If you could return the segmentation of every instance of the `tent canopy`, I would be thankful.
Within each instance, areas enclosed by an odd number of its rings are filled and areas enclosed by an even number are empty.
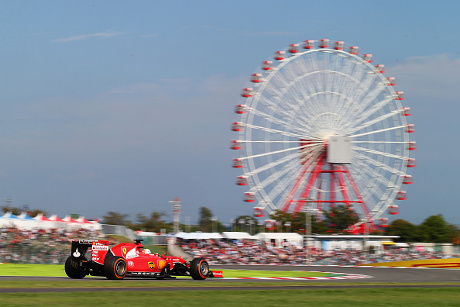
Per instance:
[[[222,234],[224,238],[231,240],[253,240],[258,239],[254,236],[253,236],[246,232],[223,232]]]
[[[2,216],[3,218],[14,219],[20,219],[11,212],[8,212],[6,213]]]
[[[189,233],[180,232],[176,234],[175,237],[184,239],[185,240],[198,240],[217,239],[221,239],[223,238],[221,234],[217,233],[203,233],[201,232]]]

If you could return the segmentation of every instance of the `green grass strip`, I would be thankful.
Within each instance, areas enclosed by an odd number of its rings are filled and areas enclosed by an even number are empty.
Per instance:
[[[63,265],[26,264],[0,264],[0,276],[41,276],[62,277],[66,277]],[[225,269],[223,272],[225,278],[252,277],[320,277],[341,276],[344,274],[334,274],[318,272],[300,271],[270,271],[248,270],[229,270]]]
[[[418,289],[414,288],[344,289],[320,289],[278,290],[237,290],[215,291],[202,290],[198,291],[156,291],[128,292],[124,291],[102,292],[56,293],[14,293],[0,294],[0,299],[3,306],[80,306],[84,304],[92,304],[118,306],[150,306],[154,305],[167,306],[239,306],[243,305],[256,306],[384,306],[457,306],[460,299],[460,289],[454,288]]]

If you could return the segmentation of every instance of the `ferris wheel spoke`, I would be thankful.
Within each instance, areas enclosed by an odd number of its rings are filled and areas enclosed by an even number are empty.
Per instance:
[[[281,150],[272,151],[254,155],[247,156],[246,159],[252,159],[256,158],[269,156],[277,154],[284,153],[295,150],[298,150],[302,147],[300,146],[296,147],[293,147]],[[243,141],[241,142],[248,143],[287,143],[284,141]]]
[[[271,173],[271,175],[267,177],[264,181],[260,182],[252,188],[251,187],[250,192],[266,191],[263,189],[276,180],[279,180],[277,185],[266,195],[271,199],[277,198],[287,187],[290,183],[290,177],[285,176],[286,174],[296,172],[297,170],[297,166],[295,163],[291,163],[281,169],[282,170]]]
[[[397,141],[372,141],[366,140],[364,141],[352,141],[353,144],[407,144],[407,142]]]
[[[394,110],[390,112],[389,112],[378,117],[368,121],[357,127],[356,127],[348,132],[351,134],[358,131],[371,126],[375,124],[383,121],[389,118],[394,116],[399,113],[400,113],[400,110]],[[396,127],[391,127],[394,129],[404,128],[406,126],[398,126]],[[360,135],[353,135],[356,136],[362,136]],[[361,134],[364,135],[366,134]]]
[[[355,135],[350,135],[350,137],[357,137],[370,135],[380,133],[394,130],[398,129],[402,129],[406,127],[405,125],[400,125],[402,126],[397,126],[389,128],[376,130],[368,132]],[[357,143],[362,142],[364,141],[355,141]]]
[[[351,123],[347,125],[349,127],[354,124],[355,125],[362,123],[364,121],[372,115],[383,108],[385,106],[389,104],[393,99],[393,97],[388,97],[376,103],[373,107],[369,108],[366,112],[360,112],[358,116],[354,117],[350,117],[351,121]]]
[[[406,173],[396,168],[388,166],[387,164],[380,162],[376,160],[371,157],[367,156],[363,154],[358,154],[358,159],[366,160],[369,164],[371,164],[377,168],[382,169],[386,171],[391,174],[398,174],[402,176],[406,174]]]
[[[273,172],[267,177],[257,185],[250,189],[251,192],[259,191],[275,181],[277,179],[281,178],[287,173],[293,169],[296,165],[292,160],[291,162],[284,166],[281,170],[277,170]],[[273,167],[271,170],[273,171]]]
[[[373,105],[375,107],[370,107],[384,90],[386,89],[386,85],[383,82],[377,86],[369,92],[364,90],[360,92],[361,91],[356,91],[356,93],[352,100],[355,101],[359,101],[359,109],[354,110],[350,109],[346,112],[346,117],[350,118],[351,122],[359,123],[363,118],[367,118],[369,115],[373,113],[381,107],[377,108],[378,103]],[[393,99],[383,99],[382,106]],[[369,111],[364,113],[362,111],[363,109]]]
[[[388,186],[390,181],[384,177],[386,175],[379,172],[368,163],[364,163],[361,160],[360,164],[360,168],[362,168],[366,172],[366,176],[370,177],[365,181],[369,183],[371,182],[375,182],[371,185],[374,185],[376,181],[377,182],[381,184],[383,186]]]
[[[389,153],[379,151],[365,148],[363,148],[356,146],[351,147],[355,150],[359,151],[363,151],[369,153],[383,156],[385,157],[398,159],[402,160],[406,159],[406,157]]]
[[[280,108],[280,104],[278,104],[276,103],[264,96],[261,96],[259,100],[257,101],[259,101],[282,118],[284,118],[287,120],[289,120],[292,115],[292,114],[283,109]]]
[[[358,184],[360,188],[361,194],[367,205],[368,206],[370,205],[368,196],[370,191],[378,187],[379,186],[375,184],[375,178],[373,177],[371,171],[370,173],[369,165],[365,164],[361,165],[360,163],[359,168],[362,169],[360,172],[356,171],[351,171],[353,178],[357,178]]]
[[[293,153],[275,161],[270,163],[268,163],[260,167],[254,169],[250,171],[244,173],[243,176],[252,176],[278,166],[286,163],[294,159],[298,159],[298,155],[297,153]],[[239,159],[242,161],[250,158],[243,157]]]
[[[382,189],[379,185],[375,185],[371,186],[372,185],[368,185],[363,187],[361,187],[362,195],[363,202],[366,204],[366,207],[374,217],[373,217],[375,220],[375,215],[372,213],[375,212],[376,206],[375,198],[381,198],[383,194],[384,193]]]
[[[299,127],[295,127],[290,124],[284,120],[279,119],[264,112],[262,112],[256,109],[247,107],[247,112],[249,112],[262,119],[266,120],[271,123],[279,125],[289,130],[293,130],[293,132],[301,133],[303,132]]]
[[[245,127],[256,130],[258,130],[266,132],[273,134],[280,135],[289,136],[287,137],[301,138],[302,136],[302,135],[297,133],[293,133],[285,131],[275,129],[267,128],[262,126],[258,126],[249,124],[245,124]]]

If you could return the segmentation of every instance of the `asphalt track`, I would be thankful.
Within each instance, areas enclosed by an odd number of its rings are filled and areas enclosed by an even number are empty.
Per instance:
[[[190,287],[155,287],[155,283],[159,283],[163,281],[146,278],[124,278],[119,287],[101,288],[0,288],[0,293],[13,293],[26,292],[30,293],[53,292],[91,292],[122,291],[144,291],[213,290],[243,290],[286,289],[299,289],[369,288],[396,287],[460,287],[460,269],[410,268],[358,267],[324,266],[269,266],[259,265],[255,266],[239,265],[222,265],[212,267],[216,270],[234,269],[284,271],[314,271],[369,275],[372,278],[333,280],[321,280],[321,285],[316,281],[304,280],[300,286],[298,280],[295,286],[286,284],[289,280],[257,280],[259,286],[241,286],[240,282],[254,282],[254,280],[222,279],[208,279],[204,281],[198,281],[190,279]],[[64,283],[71,279],[64,277],[28,277],[0,276],[1,284],[10,280],[20,280],[47,281],[60,281]],[[152,280],[152,287],[123,287],[123,283],[128,283],[136,280]],[[238,282],[238,285],[218,285],[223,282]],[[86,278],[87,283],[96,280],[101,280],[106,278]],[[196,287],[200,283],[206,283],[206,287]],[[386,285],[376,285],[379,283],[390,283]],[[459,283],[442,285],[438,283]],[[405,283],[402,285],[391,283]]]

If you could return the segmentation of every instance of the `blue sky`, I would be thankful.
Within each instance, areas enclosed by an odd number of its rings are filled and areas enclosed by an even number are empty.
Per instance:
[[[454,197],[458,182],[460,147],[458,136],[460,49],[458,13],[460,2],[404,1],[137,1],[0,1],[0,93],[0,199],[12,198],[12,206],[28,205],[61,216],[76,212],[88,218],[99,217],[110,211],[147,214],[153,211],[163,212],[171,219],[170,199],[180,198],[183,206],[182,221],[187,215],[193,223],[197,220],[199,207],[206,206],[225,224],[238,215],[252,214],[252,208],[242,201],[243,189],[234,184],[239,172],[230,166],[234,153],[229,148],[230,141],[236,137],[229,127],[237,118],[233,111],[239,100],[240,90],[262,61],[271,59],[273,52],[307,39],[343,40],[347,45],[359,45],[361,53],[372,53],[376,63],[386,64],[386,76],[395,76],[397,89],[405,92],[404,105],[411,107],[413,114],[409,121],[415,124],[418,149],[414,154],[418,164],[413,172],[414,184],[408,187],[408,199],[400,204],[399,217],[420,224],[427,216],[440,213],[451,223],[460,225],[460,214]]]

